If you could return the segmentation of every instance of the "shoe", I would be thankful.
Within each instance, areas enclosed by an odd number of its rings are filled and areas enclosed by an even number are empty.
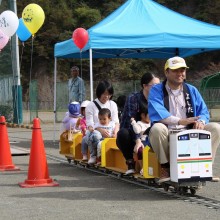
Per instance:
[[[165,182],[170,181],[170,179],[169,168],[161,168],[161,173],[160,178],[158,182],[158,183],[162,183]]]
[[[87,155],[83,155],[82,161],[87,161],[88,159]]]
[[[125,175],[127,175],[134,174],[135,172],[135,163],[133,159],[130,159],[126,161],[127,167],[128,165],[128,169],[125,173]]]
[[[91,156],[88,162],[89,165],[94,165],[96,162],[96,156],[92,156],[92,158]]]
[[[143,167],[140,171],[140,175],[143,176]]]
[[[126,171],[124,175],[130,175],[135,173],[135,170],[134,169],[130,169]]]
[[[220,180],[220,178],[216,176],[213,176],[211,182],[219,182]]]
[[[99,165],[97,166],[101,165],[101,157],[97,157],[96,163],[97,161],[96,165]]]

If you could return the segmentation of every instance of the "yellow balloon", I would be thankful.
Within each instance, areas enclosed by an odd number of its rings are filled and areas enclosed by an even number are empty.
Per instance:
[[[22,13],[22,18],[26,27],[27,27],[31,34],[34,35],[40,28],[43,24],[45,19],[45,15],[43,10],[39,5],[32,3],[34,4],[30,4],[25,7]]]

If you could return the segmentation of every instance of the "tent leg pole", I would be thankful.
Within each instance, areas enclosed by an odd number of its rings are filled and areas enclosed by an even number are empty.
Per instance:
[[[90,57],[90,98],[92,102],[93,100],[93,72],[92,57],[92,50],[90,47],[89,51]]]
[[[56,135],[56,131],[55,133],[56,129],[56,88],[57,74],[57,59],[55,56],[54,65],[54,133],[53,142],[55,142]]]

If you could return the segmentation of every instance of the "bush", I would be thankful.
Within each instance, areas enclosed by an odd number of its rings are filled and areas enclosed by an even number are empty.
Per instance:
[[[7,122],[12,122],[13,120],[13,108],[10,106],[4,105],[0,105],[0,116],[4,116]]]

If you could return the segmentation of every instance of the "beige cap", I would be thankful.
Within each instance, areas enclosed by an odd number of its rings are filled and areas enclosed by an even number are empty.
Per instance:
[[[174,69],[183,68],[181,67],[189,68],[186,64],[185,60],[182,58],[177,56],[172,58],[171,58],[166,61],[164,69],[165,70],[169,69],[167,68],[174,70]]]

